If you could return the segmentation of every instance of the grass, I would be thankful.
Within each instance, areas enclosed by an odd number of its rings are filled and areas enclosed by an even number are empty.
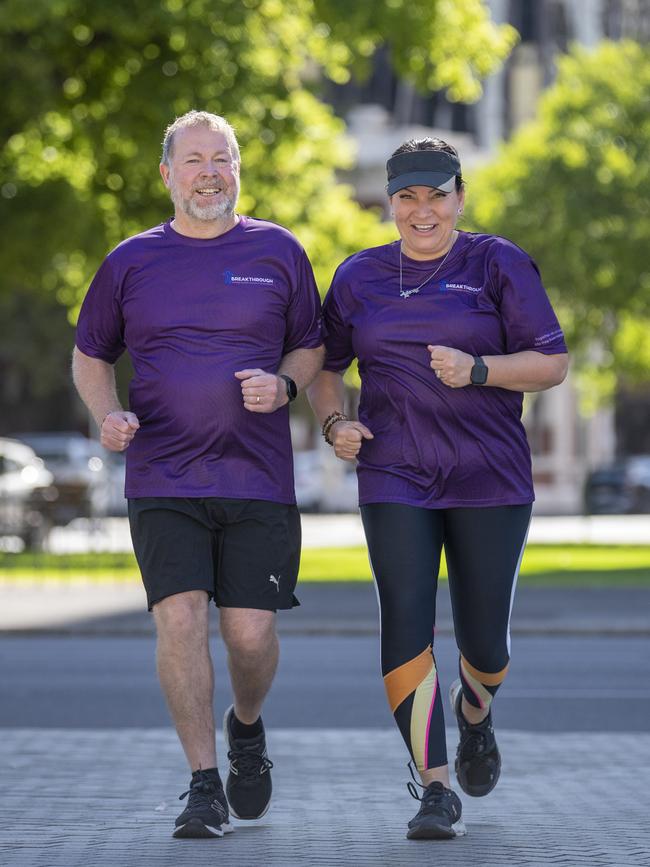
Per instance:
[[[650,546],[548,545],[528,545],[521,567],[520,583],[531,585],[599,586],[650,586]],[[339,549],[307,549],[302,553],[301,580],[318,581],[371,580],[371,575],[365,547]],[[440,575],[444,580],[447,576],[447,568],[443,558]]]
[[[562,586],[650,586],[650,546],[578,545],[528,545],[522,565],[520,583],[529,585]],[[90,553],[56,555],[45,553],[0,553],[0,581],[7,582],[62,581],[127,582],[140,580],[137,564],[132,553]],[[360,547],[304,549],[302,556],[300,581],[370,581],[371,577],[366,548]],[[446,579],[446,566],[443,559],[441,577]]]

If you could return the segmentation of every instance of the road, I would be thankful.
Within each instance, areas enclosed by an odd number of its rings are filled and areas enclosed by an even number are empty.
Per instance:
[[[169,718],[155,677],[154,640],[151,636],[117,637],[71,635],[18,637],[0,636],[0,727],[120,728],[169,726]],[[495,705],[496,726],[512,730],[547,732],[647,732],[650,713],[650,637],[526,636],[514,637],[512,669]],[[281,667],[265,710],[267,726],[283,728],[380,728],[392,726],[378,670],[378,640],[372,635],[283,635]],[[445,688],[456,673],[456,650],[451,636],[441,636],[437,644],[437,659]],[[219,713],[229,704],[222,643],[215,637],[213,651],[218,674],[216,704]]]

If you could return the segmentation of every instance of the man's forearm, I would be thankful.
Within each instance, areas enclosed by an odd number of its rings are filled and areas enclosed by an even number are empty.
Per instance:
[[[307,390],[308,398],[313,411],[321,425],[329,415],[335,412],[343,412],[345,403],[345,388],[342,374],[330,371],[321,371]]]
[[[277,374],[286,374],[295,382],[299,392],[312,382],[322,367],[325,355],[324,346],[313,349],[299,348],[289,353],[282,358]]]
[[[102,422],[108,413],[122,410],[117,394],[114,369],[113,365],[98,359],[87,356],[75,347],[72,360],[72,369],[73,381],[81,398],[91,413],[97,425],[101,428]]]

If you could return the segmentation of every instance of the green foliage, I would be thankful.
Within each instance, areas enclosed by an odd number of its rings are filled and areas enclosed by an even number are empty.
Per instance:
[[[369,70],[369,62],[377,47],[385,43],[389,45],[394,66],[401,75],[412,81],[424,92],[445,90],[452,101],[474,102],[482,94],[481,79],[495,71],[513,48],[518,38],[516,30],[509,25],[497,25],[491,20],[487,4],[482,0],[384,0],[380,2],[351,2],[347,0],[313,0],[317,15],[325,22],[337,44],[338,66],[327,71],[335,81],[346,82],[352,69],[361,74]]]
[[[363,212],[352,200],[349,189],[335,186],[335,170],[350,166],[351,154],[341,124],[316,96],[320,70],[340,81],[390,33],[396,65],[424,85],[448,87],[455,98],[476,98],[479,79],[503,59],[513,42],[512,30],[491,25],[484,2],[397,0],[343,5],[335,0],[162,0],[112,0],[111,4],[84,0],[6,0],[0,7],[0,33],[3,44],[0,69],[9,85],[0,126],[6,144],[0,153],[3,182],[0,217],[10,236],[3,272],[12,276],[0,292],[35,283],[74,309],[103,255],[122,238],[165,219],[171,208],[157,173],[159,145],[164,127],[176,115],[196,106],[225,115],[235,126],[242,143],[243,171],[241,210],[285,224],[297,231],[314,260],[320,284],[325,288],[336,264],[357,248],[385,241],[388,232],[375,213]]]
[[[468,216],[475,229],[505,235],[526,249],[537,260],[568,337],[582,367],[585,390],[593,398],[611,395],[620,377],[633,384],[650,378],[649,330],[650,326],[650,61],[650,46],[629,42],[605,43],[592,52],[577,47],[559,61],[557,81],[542,98],[537,119],[524,126],[502,150],[495,161],[472,177],[468,189]]]
[[[4,85],[0,125],[0,220],[3,231],[0,301],[7,316],[18,316],[29,304],[29,322],[42,320],[38,342],[6,318],[0,326],[0,400],[5,408],[0,430],[17,429],[11,414],[31,405],[42,406],[42,388],[57,389],[59,400],[68,375],[66,359],[73,341],[71,326],[50,315],[54,304],[69,311],[71,323],[91,278],[106,253],[121,240],[169,217],[171,205],[158,173],[161,138],[169,121],[192,107],[225,115],[238,131],[243,163],[240,211],[289,226],[308,249],[323,292],[337,264],[352,252],[394,238],[394,227],[382,223],[379,214],[359,208],[349,188],[336,183],[336,172],[350,167],[352,156],[342,123],[317,96],[324,75],[341,82],[362,65],[389,32],[395,65],[423,87],[446,87],[455,99],[474,99],[479,91],[478,79],[499,64],[514,41],[512,30],[491,25],[483,0],[385,0],[344,4],[331,0],[81,0],[5,0],[0,6],[0,72]],[[57,423],[74,423],[64,397]]]

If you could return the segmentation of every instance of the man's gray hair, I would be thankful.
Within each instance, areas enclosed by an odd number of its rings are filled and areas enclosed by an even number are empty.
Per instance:
[[[163,141],[161,162],[169,167],[173,151],[175,133],[181,129],[200,126],[205,126],[212,130],[223,134],[237,163],[240,163],[240,152],[234,129],[225,118],[209,112],[192,110],[177,118],[166,128]]]

